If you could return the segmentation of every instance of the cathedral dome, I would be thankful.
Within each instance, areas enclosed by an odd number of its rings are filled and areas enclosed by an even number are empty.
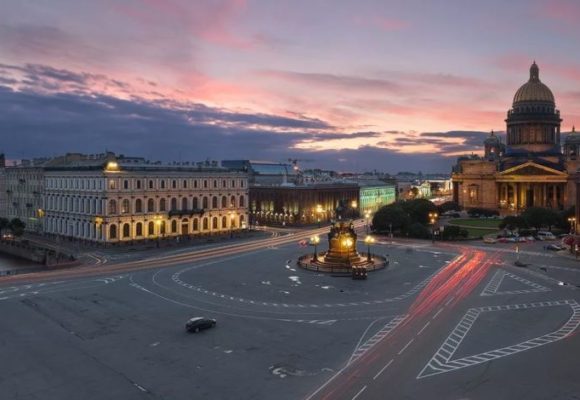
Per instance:
[[[551,90],[539,80],[539,69],[535,61],[530,68],[530,77],[529,81],[520,87],[515,94],[513,101],[514,106],[519,103],[539,102],[555,104],[554,96]]]

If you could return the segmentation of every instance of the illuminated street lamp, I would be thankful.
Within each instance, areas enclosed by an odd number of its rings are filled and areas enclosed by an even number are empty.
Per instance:
[[[318,226],[320,227],[321,217],[322,211],[323,213],[322,205],[318,204],[316,207],[317,219]]]
[[[230,211],[228,214],[229,214],[230,218],[230,238],[233,238],[233,225],[235,217],[235,213]]]
[[[367,235],[369,231],[369,224],[370,212],[371,211],[367,210],[365,212],[365,218],[366,224],[365,226],[366,230]]]
[[[570,224],[570,234],[574,234],[575,232],[575,226],[576,218],[574,217],[570,217],[567,219]]]
[[[314,262],[318,261],[317,254],[317,245],[319,244],[320,240],[319,235],[318,237],[317,235],[310,238],[310,245],[313,245],[314,247],[314,252],[312,260]]]
[[[163,217],[159,215],[155,215],[153,218],[154,222],[157,227],[157,247],[159,247],[159,243],[161,236],[162,233],[161,230],[162,221]]]
[[[436,212],[429,212],[429,215],[428,213],[430,223],[432,226],[432,242],[436,241],[435,240],[435,225],[437,221],[438,215],[438,213]]]
[[[367,235],[365,239],[365,243],[366,243],[368,248],[367,255],[367,261],[371,262],[371,258],[370,245],[375,242],[375,240],[373,236]]]
[[[355,216],[356,211],[357,207],[357,205],[358,205],[356,200],[354,200],[351,202],[352,214],[352,218],[356,217]]]

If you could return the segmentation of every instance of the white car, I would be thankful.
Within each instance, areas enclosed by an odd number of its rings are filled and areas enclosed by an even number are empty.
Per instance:
[[[485,237],[483,241],[485,242],[483,243],[490,244],[494,244],[498,241],[495,238],[491,237]]]
[[[537,237],[538,239],[543,241],[546,240],[556,240],[556,238],[553,234],[552,232],[540,231],[538,232],[537,233]]]

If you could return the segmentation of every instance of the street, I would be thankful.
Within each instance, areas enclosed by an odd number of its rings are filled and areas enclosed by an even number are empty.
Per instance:
[[[5,278],[0,289],[0,347],[4,358],[0,370],[0,390],[3,399],[151,399],[213,398],[218,399],[451,399],[578,398],[580,387],[574,373],[578,363],[573,355],[580,345],[576,332],[580,322],[579,293],[574,283],[580,283],[580,271],[574,261],[530,250],[519,255],[530,266],[515,268],[513,251],[481,245],[379,240],[371,251],[391,256],[389,268],[371,273],[365,282],[298,269],[295,259],[310,250],[296,244],[313,233],[304,232],[147,259]],[[185,333],[185,322],[196,315],[217,319],[217,327],[197,334]],[[365,243],[359,243],[359,251],[366,251]]]

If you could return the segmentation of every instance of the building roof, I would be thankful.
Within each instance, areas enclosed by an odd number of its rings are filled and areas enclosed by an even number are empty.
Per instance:
[[[513,103],[514,106],[519,103],[539,102],[555,104],[554,96],[549,87],[542,83],[539,78],[539,68],[535,62],[530,66],[530,77],[528,82],[527,82],[518,89],[514,96]]]

